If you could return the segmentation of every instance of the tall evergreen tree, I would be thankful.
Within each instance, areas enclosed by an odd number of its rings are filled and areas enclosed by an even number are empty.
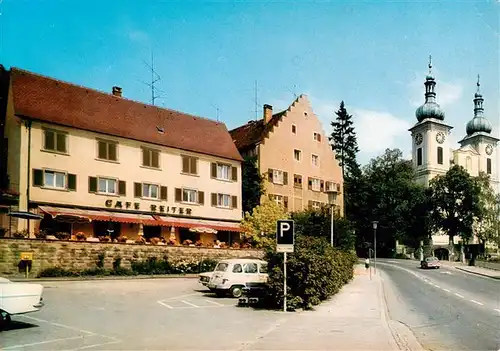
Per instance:
[[[347,111],[345,107],[344,101],[342,101],[338,111],[334,113],[337,115],[336,120],[331,123],[333,130],[329,139],[331,143],[332,147],[336,154],[336,159],[338,159],[341,167],[343,177],[348,178],[356,177],[360,175],[360,168],[357,162],[356,157],[359,150],[357,142],[357,138],[353,124],[352,117]]]
[[[264,188],[263,177],[259,172],[257,165],[257,156],[247,156],[242,165],[242,203],[243,211],[252,213],[253,208],[260,204],[260,199],[264,192]]]

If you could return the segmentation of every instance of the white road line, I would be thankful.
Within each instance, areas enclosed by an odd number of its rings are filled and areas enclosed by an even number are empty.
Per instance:
[[[435,284],[434,285],[435,287],[440,288],[441,288],[439,285]]]
[[[464,296],[457,293],[455,293],[456,296],[462,298],[464,298]]]
[[[479,305],[483,305],[483,303],[473,300],[469,300],[472,302]]]
[[[221,304],[217,302],[206,299],[203,301],[205,301],[212,304],[219,306],[224,306],[224,304]]]
[[[496,311],[500,313],[500,309],[493,309]],[[499,351],[500,351],[500,350],[499,349]]]
[[[5,350],[14,349],[26,347],[39,345],[44,344],[52,343],[56,342],[65,341],[71,340],[82,339],[85,337],[83,336],[76,336],[78,337],[63,338],[50,340],[33,343],[20,345],[11,346],[3,348],[2,350]]]
[[[191,296],[198,295],[200,294],[198,293],[190,293],[192,294],[187,294],[176,296],[170,297],[162,300],[160,301],[165,301],[174,299],[178,299]]]
[[[181,302],[182,302],[193,307],[198,308],[201,306],[198,306],[189,302],[185,301],[186,300],[181,300]]]
[[[75,350],[81,350],[91,348],[102,346],[106,345],[119,343],[123,341],[117,340],[113,340],[115,341],[112,341],[104,343],[90,345],[78,348]]]
[[[49,324],[60,327],[76,331],[86,334],[91,335],[99,335],[97,334],[92,332],[62,324],[58,323],[52,322],[38,318],[33,317],[24,315],[20,315],[20,317],[21,317],[33,320],[40,322],[48,323]]]
[[[173,307],[167,304],[162,301],[158,301],[156,302],[168,308],[173,309]]]
[[[443,288],[442,290],[444,290],[446,292],[450,292],[450,290],[448,289]]]

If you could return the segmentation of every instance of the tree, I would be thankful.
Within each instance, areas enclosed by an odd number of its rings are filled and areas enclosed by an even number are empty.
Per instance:
[[[335,121],[331,122],[333,129],[332,133],[329,139],[331,143],[332,147],[336,154],[336,159],[338,159],[342,170],[342,176],[347,178],[351,175],[359,170],[359,166],[356,160],[357,153],[359,152],[355,130],[353,125],[352,116],[348,114],[343,100],[340,105],[339,110],[335,113],[337,116]]]
[[[257,156],[250,156],[246,157],[242,165],[242,206],[244,213],[251,212],[253,208],[259,205],[261,197],[264,193],[264,189],[263,176],[259,172],[257,165]]]
[[[499,212],[499,198],[495,193],[494,189],[491,187],[490,178],[487,174],[481,172],[477,178],[475,179],[480,190],[479,195],[479,201],[480,211],[479,215],[474,218],[473,230],[479,241],[483,244],[490,242],[498,243],[498,230],[500,213]]]
[[[285,219],[289,219],[289,214],[285,211],[283,207],[270,200],[266,199],[261,204],[254,207],[252,213],[247,212],[241,224],[244,232],[244,238],[249,239],[252,243],[252,244],[258,248],[268,247],[274,243],[276,232],[276,226],[277,220]]]
[[[445,232],[449,235],[449,241],[451,246],[455,236],[460,236],[465,243],[469,242],[473,234],[473,228],[474,218],[481,217],[480,192],[480,187],[477,183],[462,166],[455,165],[449,169],[445,175],[438,176],[430,181],[432,214],[431,217],[431,224],[435,230],[441,230]]]

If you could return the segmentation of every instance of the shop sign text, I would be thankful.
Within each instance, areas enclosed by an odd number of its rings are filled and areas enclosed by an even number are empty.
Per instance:
[[[169,214],[192,215],[192,209],[188,208],[172,206],[158,205],[151,204],[149,208],[150,212],[155,212]],[[139,210],[141,209],[140,203],[136,202],[132,202],[126,201],[127,202],[119,201],[114,201],[109,199],[105,203],[106,208],[124,209],[128,209]]]

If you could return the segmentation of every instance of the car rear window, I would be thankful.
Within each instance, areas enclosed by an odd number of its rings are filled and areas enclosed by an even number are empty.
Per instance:
[[[226,263],[218,263],[215,269],[215,271],[223,272],[227,270],[228,264]]]

